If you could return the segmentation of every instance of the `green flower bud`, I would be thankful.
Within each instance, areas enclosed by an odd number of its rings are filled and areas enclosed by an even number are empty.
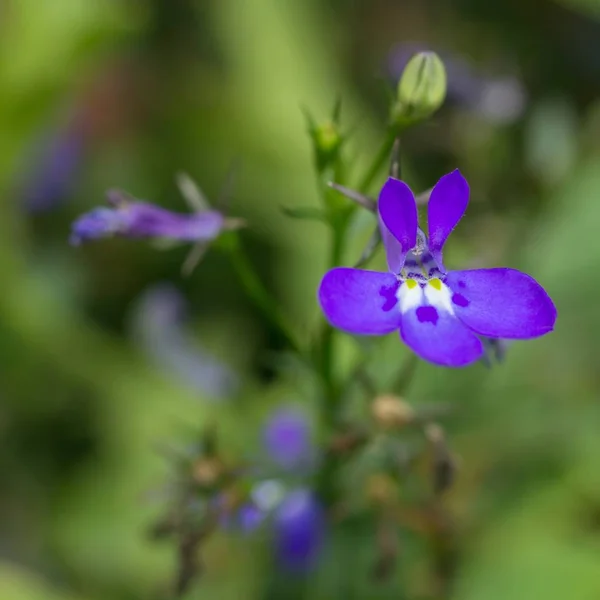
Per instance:
[[[397,125],[403,126],[426,119],[439,109],[445,99],[447,86],[447,80],[445,67],[438,55],[432,52],[420,52],[411,58],[405,68],[399,82],[397,100],[392,110],[392,120]]]
[[[331,154],[337,151],[342,141],[338,128],[332,121],[327,121],[317,126],[314,132],[314,138],[317,149],[325,154]]]

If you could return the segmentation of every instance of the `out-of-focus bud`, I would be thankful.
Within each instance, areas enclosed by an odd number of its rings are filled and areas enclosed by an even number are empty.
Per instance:
[[[307,110],[304,111],[309,133],[312,140],[316,167],[319,173],[323,173],[330,168],[335,168],[339,158],[340,149],[344,140],[340,130],[341,103],[337,102],[333,110],[331,118],[318,123]]]
[[[366,490],[366,496],[368,501],[373,504],[379,506],[388,506],[394,503],[398,498],[398,489],[395,482],[389,475],[379,473],[381,474],[372,474],[367,481]]]
[[[317,149],[324,155],[332,155],[336,153],[342,142],[342,137],[336,124],[331,121],[325,121],[325,122],[317,126],[314,132],[314,138]]]
[[[447,80],[445,67],[438,55],[433,52],[419,52],[410,59],[403,72],[398,85],[397,100],[392,109],[392,122],[398,126],[405,126],[415,122],[421,121],[427,118],[440,108],[445,99],[447,87]]]
[[[371,412],[374,419],[379,426],[385,429],[392,429],[402,427],[413,422],[415,418],[415,412],[413,408],[401,398],[391,395],[382,395],[375,398],[371,405]]]
[[[343,140],[338,127],[334,122],[328,120],[320,124],[311,127],[309,131],[313,142],[315,161],[318,172],[321,173],[336,163]]]
[[[195,482],[203,488],[211,488],[215,486],[224,473],[224,465],[218,458],[206,456],[201,458],[195,462],[192,468],[192,475]]]

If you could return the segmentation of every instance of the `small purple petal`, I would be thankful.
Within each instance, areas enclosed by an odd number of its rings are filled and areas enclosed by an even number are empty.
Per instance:
[[[465,366],[479,359],[483,353],[483,346],[479,339],[454,316],[450,312],[431,306],[424,305],[408,311],[402,315],[401,336],[405,343],[418,355],[425,360],[442,366],[457,367]]]
[[[164,237],[186,241],[199,241],[204,240],[209,241],[215,238],[221,231],[224,219],[222,214],[217,211],[206,211],[190,214],[178,214],[146,202],[133,202],[119,209],[127,212],[128,228],[122,233],[128,237]]]
[[[557,314],[555,306],[543,288],[530,276],[514,269],[495,268],[465,271],[455,271],[448,273],[446,283],[454,292],[468,301],[467,305],[454,302],[454,309],[457,316],[467,326],[479,334],[494,338],[525,339],[544,335],[553,329]]]
[[[246,503],[239,508],[237,516],[237,522],[242,532],[246,533],[250,533],[259,528],[264,521],[266,516],[265,513],[252,503]]]
[[[395,294],[399,284],[395,276],[391,274],[348,268],[336,268],[325,274],[319,289],[319,300],[323,311],[328,320],[333,326],[353,334],[366,335],[380,335],[390,333],[397,329],[400,323],[400,315]]]
[[[448,237],[466,211],[469,199],[469,187],[467,182],[457,169],[441,178],[432,190],[428,204],[429,248],[438,265],[442,266],[442,249]]]
[[[386,255],[389,271],[395,274],[399,274],[404,266],[405,260],[406,252],[403,252],[401,243],[397,240],[385,225],[380,215],[378,215],[379,226],[382,240]]]
[[[246,502],[238,508],[231,510],[223,510],[226,503],[224,496],[220,495],[214,499],[214,506],[219,510],[219,514],[218,518],[220,527],[226,531],[232,532],[251,533],[260,527],[266,518],[266,514],[262,511],[252,502]]]
[[[283,567],[290,571],[303,572],[315,566],[324,540],[325,521],[323,509],[311,491],[304,489],[300,489],[290,492],[279,506],[274,516],[274,543],[276,556]]]
[[[399,273],[404,263],[406,253],[415,247],[417,239],[417,210],[415,198],[409,187],[402,181],[393,178],[389,178],[380,193],[378,207],[380,221],[383,225],[381,230],[389,267],[392,272]]]
[[[116,209],[100,207],[82,215],[72,224],[70,242],[73,245],[78,245],[86,241],[100,239],[114,235],[123,230],[126,226],[126,220],[124,215]]]
[[[310,460],[312,447],[310,437],[309,426],[305,415],[297,409],[287,407],[279,410],[271,416],[264,430],[264,443],[270,458],[285,469],[290,470],[297,469]]]

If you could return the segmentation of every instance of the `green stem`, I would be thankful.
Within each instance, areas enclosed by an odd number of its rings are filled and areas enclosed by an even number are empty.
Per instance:
[[[413,380],[419,363],[419,359],[417,355],[411,351],[409,355],[406,358],[397,376],[392,383],[391,389],[395,394],[402,395],[406,394]]]
[[[370,168],[360,182],[357,190],[362,193],[366,193],[384,165],[389,158],[395,140],[398,135],[398,131],[390,126],[380,149],[375,158]]]
[[[271,295],[258,276],[253,266],[248,259],[240,244],[238,237],[231,246],[229,252],[232,264],[246,292],[266,319],[279,333],[289,346],[293,350],[299,354],[303,354],[301,347],[280,308],[278,303]]]
[[[333,372],[333,354],[334,330],[326,322],[320,338],[320,373],[326,389],[326,400],[325,419],[327,427],[333,425],[335,418],[339,401],[340,390],[335,382]],[[360,183],[359,191],[366,192],[388,159],[398,132],[393,128],[389,128],[383,143],[373,162]],[[334,268],[341,263],[347,228],[352,213],[349,211],[334,225],[329,262],[329,268]],[[327,187],[323,193],[328,193]]]
[[[336,384],[333,371],[333,356],[334,336],[335,330],[325,321],[323,328],[320,341],[320,372],[325,388],[326,398],[324,410],[325,424],[326,428],[330,428],[334,425],[339,399],[339,390]],[[329,262],[329,268],[333,268],[341,263],[345,239],[345,234],[348,222],[348,218],[343,218],[338,225],[333,228],[333,236],[330,253]]]
[[[334,376],[333,361],[333,353],[335,330],[326,323],[319,338],[320,344],[317,355],[319,359],[318,368],[325,390],[325,397],[323,405],[323,424],[326,434],[332,430],[337,419],[339,406],[342,396],[343,388],[337,384]],[[388,159],[398,132],[390,128],[382,145],[373,162],[360,183],[359,191],[366,192]],[[333,234],[329,259],[329,267],[333,268],[340,265],[346,239],[346,234],[352,213],[352,209],[346,212],[334,225],[332,229]],[[339,462],[339,458],[330,453],[326,458],[317,478],[317,487],[326,503],[334,501],[334,486],[333,482]]]

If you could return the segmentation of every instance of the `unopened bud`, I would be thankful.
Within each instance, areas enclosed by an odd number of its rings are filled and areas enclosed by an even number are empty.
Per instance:
[[[415,415],[415,411],[410,405],[400,398],[392,395],[384,395],[376,397],[371,406],[372,415],[377,424],[386,429],[399,428],[413,422]]]
[[[405,125],[426,119],[441,107],[445,99],[447,87],[447,79],[445,67],[438,55],[432,52],[420,52],[412,57],[407,64],[403,72],[398,85],[397,102],[393,108],[392,115],[393,122],[398,125]]]
[[[204,457],[195,462],[192,469],[192,474],[194,481],[203,487],[208,488],[213,487],[217,482],[223,473],[224,469],[222,462],[216,458]]]
[[[393,479],[387,475],[383,474],[374,474],[368,478],[366,486],[366,497],[372,504],[380,506],[388,506],[398,499],[398,489]]]
[[[315,126],[311,133],[313,140],[316,164],[318,171],[322,172],[329,167],[334,165],[338,158],[343,139],[336,124],[332,121],[327,121]]]
[[[324,153],[333,153],[338,149],[342,141],[338,128],[332,121],[327,121],[316,127],[314,134],[315,142],[319,150]]]

